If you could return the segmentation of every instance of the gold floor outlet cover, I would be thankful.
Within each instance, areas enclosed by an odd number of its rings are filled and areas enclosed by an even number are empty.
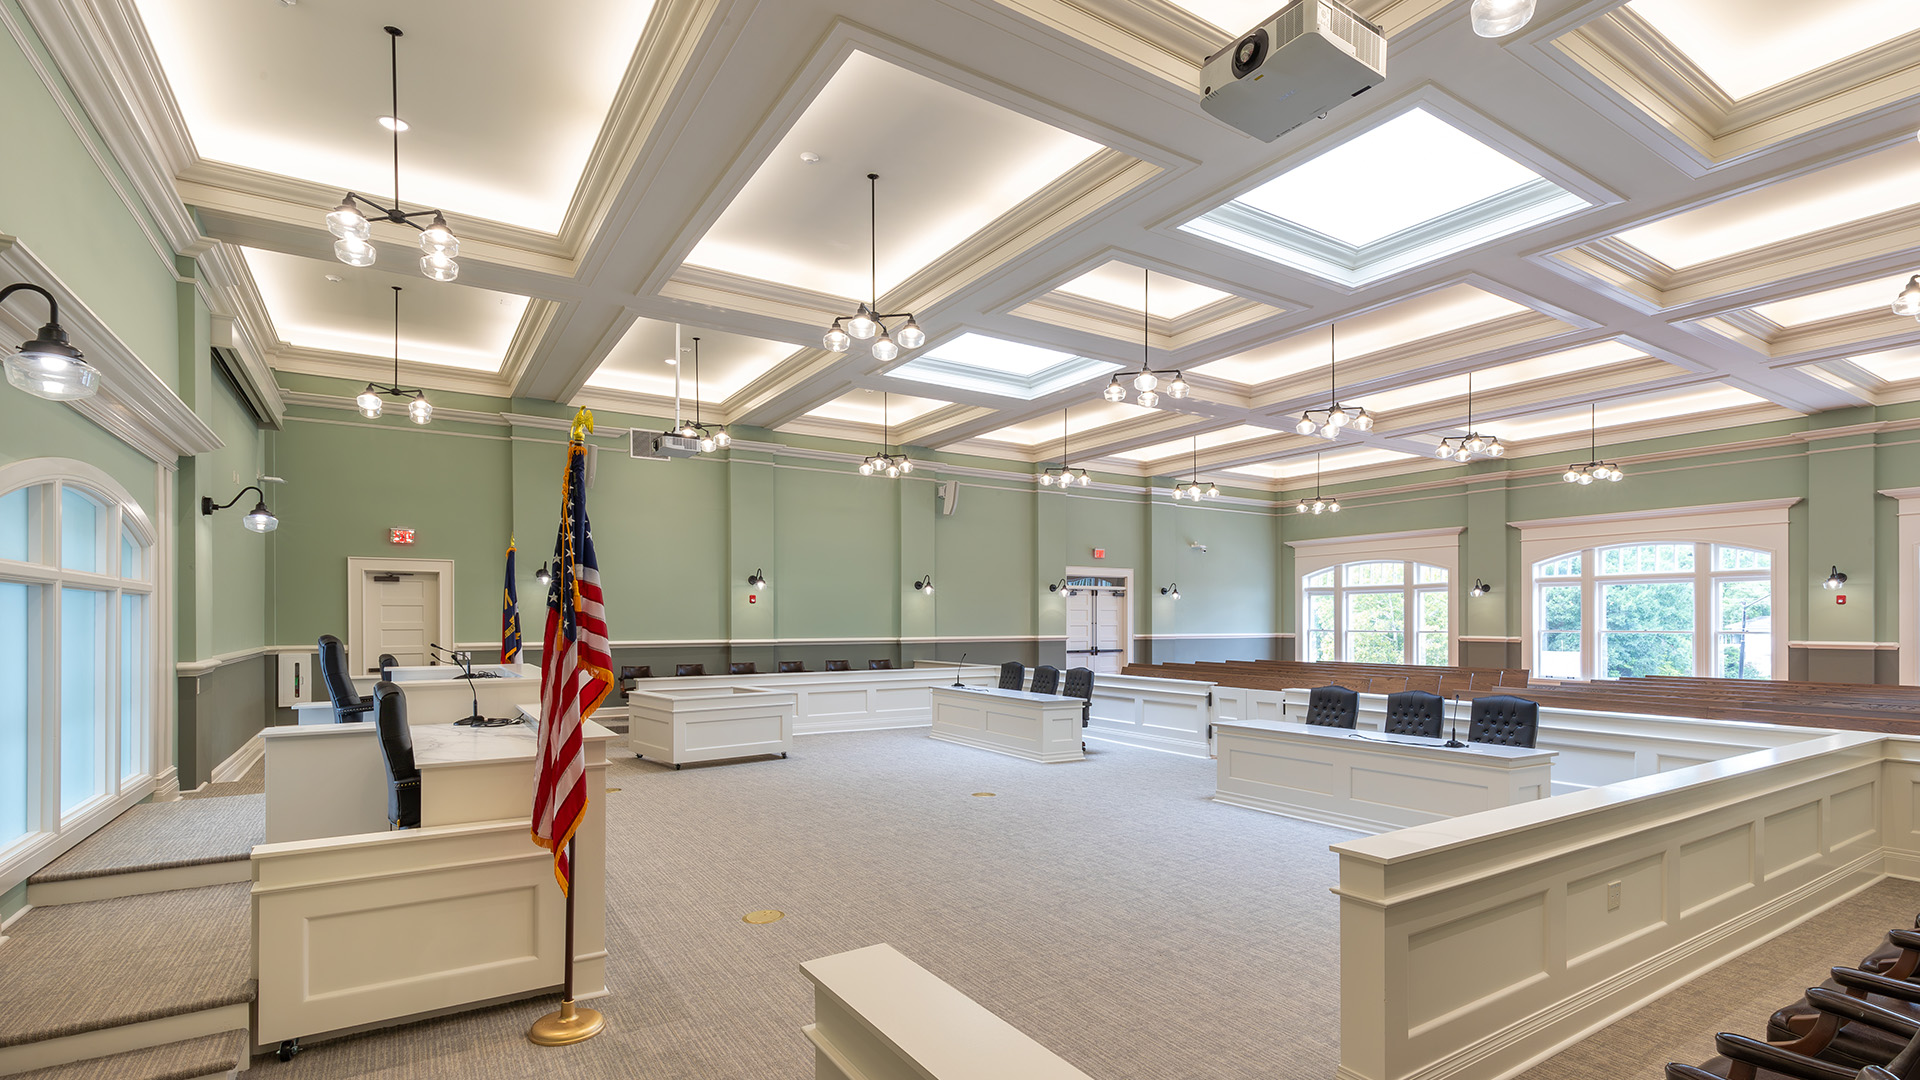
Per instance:
[[[537,1045],[550,1046],[568,1045],[584,1041],[600,1033],[605,1025],[603,1014],[594,1009],[578,1007],[570,997],[562,1000],[560,1009],[537,1020],[528,1031],[528,1039]]]
[[[784,919],[784,912],[777,910],[768,909],[749,912],[742,918],[745,923],[759,925],[772,923]]]
[[[996,793],[992,792],[975,792],[971,794],[974,797],[996,797]]]

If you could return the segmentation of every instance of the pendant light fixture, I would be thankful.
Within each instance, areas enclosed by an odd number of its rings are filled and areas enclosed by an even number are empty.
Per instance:
[[[1056,486],[1063,491],[1074,484],[1085,486],[1090,485],[1090,478],[1085,469],[1069,466],[1068,441],[1070,433],[1067,422],[1068,410],[1063,409],[1063,435],[1062,464],[1057,467],[1048,467],[1038,476],[1038,482],[1043,488]]]
[[[1563,475],[1563,481],[1587,486],[1597,480],[1617,482],[1623,478],[1624,474],[1617,464],[1599,460],[1597,454],[1597,404],[1590,404],[1590,461],[1583,463],[1569,465]]]
[[[883,391],[883,436],[884,442],[881,453],[867,457],[858,468],[861,475],[877,475],[895,479],[912,472],[913,464],[904,454],[894,456],[890,440],[890,418],[887,394]]]
[[[1142,304],[1143,344],[1141,369],[1123,381],[1121,375],[1114,375],[1102,395],[1105,401],[1119,403],[1126,398],[1129,384],[1136,393],[1135,401],[1138,405],[1149,408],[1158,407],[1162,379],[1166,380],[1164,388],[1169,398],[1182,399],[1189,397],[1190,388],[1178,370],[1158,370],[1150,368],[1150,321],[1149,308],[1151,272],[1143,269],[1143,300]]]
[[[1330,403],[1327,409],[1306,409],[1296,427],[1296,432],[1301,435],[1315,435],[1330,441],[1337,438],[1343,428],[1351,427],[1354,431],[1365,432],[1372,429],[1374,421],[1364,408],[1356,407],[1350,409],[1343,406],[1338,399],[1336,370],[1337,354],[1334,324],[1329,323],[1329,363]]]
[[[1296,505],[1296,513],[1311,513],[1315,515],[1340,512],[1341,506],[1337,496],[1331,499],[1323,498],[1321,491],[1322,465],[1321,454],[1316,453],[1316,490],[1314,499],[1310,502],[1302,498]]]
[[[4,365],[7,382],[26,393],[48,400],[67,401],[89,398],[98,390],[99,371],[84,361],[81,351],[70,344],[67,335],[59,324],[57,300],[45,288],[25,282],[12,284],[0,290],[0,303],[18,291],[28,291],[40,294],[49,304],[49,317],[35,338],[22,344],[18,352],[6,356]]]
[[[370,381],[355,401],[363,416],[372,419],[382,415],[383,397],[392,397],[407,401],[408,417],[416,424],[425,425],[430,423],[433,407],[420,388],[403,388],[399,386],[399,311],[401,287],[393,285],[394,309],[393,357],[393,382],[389,385]]]
[[[452,233],[442,211],[435,209],[404,212],[399,193],[399,136],[410,126],[400,119],[398,107],[397,42],[403,31],[388,25],[383,30],[390,35],[390,64],[393,112],[379,121],[393,134],[393,206],[389,208],[366,196],[348,190],[339,205],[326,214],[327,229],[337,238],[333,249],[339,261],[355,267],[373,266],[377,255],[370,239],[370,218],[400,225],[411,227],[420,233],[419,244],[423,253],[419,262],[422,274],[436,281],[454,281],[458,276],[459,241]],[[424,226],[414,219],[431,217],[430,223]]]
[[[1474,32],[1481,37],[1494,38],[1503,37],[1524,27],[1533,17],[1536,7],[1536,0],[1473,0],[1470,12],[1470,19]]]
[[[677,433],[685,438],[697,440],[699,451],[703,453],[728,448],[733,440],[723,424],[716,431],[700,420],[700,387],[699,336],[691,337],[695,390],[694,400],[696,416],[692,422],[683,424]]]
[[[860,304],[854,315],[835,318],[823,338],[823,346],[831,352],[847,352],[854,340],[871,340],[871,354],[883,364],[896,358],[902,348],[914,349],[924,344],[925,336],[912,312],[878,314],[877,286],[877,173],[868,173],[867,177],[870,183],[870,301]],[[897,335],[891,334],[885,320],[904,318],[906,322],[898,327]]]
[[[1177,484],[1173,490],[1174,500],[1187,499],[1198,501],[1204,498],[1210,499],[1219,498],[1220,490],[1212,482],[1203,487],[1198,480],[1198,448],[1196,435],[1193,440],[1193,472],[1191,482]]]
[[[1896,297],[1891,306],[1893,313],[1903,316],[1920,317],[1920,275],[1911,276],[1906,285]]]
[[[1463,463],[1482,457],[1496,458],[1505,455],[1506,449],[1497,437],[1480,434],[1474,430],[1472,420],[1472,374],[1467,372],[1467,417],[1466,426],[1468,434],[1464,436],[1443,438],[1436,449],[1435,456],[1442,460],[1450,459]]]

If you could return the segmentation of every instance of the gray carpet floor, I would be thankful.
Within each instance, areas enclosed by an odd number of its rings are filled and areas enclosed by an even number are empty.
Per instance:
[[[15,1075],[8,1080],[126,1080],[137,1077],[141,1080],[190,1080],[227,1073],[239,1067],[250,1050],[251,1035],[243,1029],[230,1032],[177,1042],[112,1056],[71,1063]]]
[[[1337,1060],[1336,861],[1327,846],[1355,834],[1211,802],[1213,762],[1097,743],[1087,762],[1044,766],[928,739],[923,729],[801,738],[791,758],[673,769],[619,756],[609,771],[609,996],[593,1003],[608,1015],[608,1032],[574,1048],[535,1048],[523,1032],[553,1001],[525,1002],[314,1045],[288,1064],[256,1057],[261,1078],[539,1077],[812,1078],[811,1047],[799,1029],[812,1019],[811,986],[797,970],[801,961],[885,941],[1096,1078],[1328,1078]],[[787,913],[779,923],[747,925],[741,916],[768,907]]]
[[[15,923],[0,954],[0,1046],[35,1041],[252,1000],[250,884],[241,883],[35,908]]]
[[[30,878],[30,883],[43,883],[146,870],[246,860],[254,846],[265,842],[265,793],[142,804],[134,806]]]
[[[1670,1060],[1696,1065],[1714,1056],[1713,1035],[1724,1030],[1764,1039],[1767,1017],[1823,980],[1832,966],[1856,964],[1881,944],[1888,928],[1913,926],[1920,904],[1920,882],[1887,879],[1807,922],[1738,957],[1522,1073],[1516,1080],[1593,1080],[1598,1077],[1657,1078]]]
[[[236,795],[265,793],[264,758],[254,764],[248,771],[235,781],[220,783],[210,783],[198,791],[182,793],[182,799],[192,800],[224,797]]]

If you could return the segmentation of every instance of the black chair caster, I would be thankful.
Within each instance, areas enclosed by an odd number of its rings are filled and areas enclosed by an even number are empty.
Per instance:
[[[277,1059],[282,1062],[287,1062],[304,1049],[297,1038],[282,1041],[276,1053]]]

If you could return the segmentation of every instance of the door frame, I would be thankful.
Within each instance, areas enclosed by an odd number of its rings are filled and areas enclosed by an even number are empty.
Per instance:
[[[1116,568],[1069,565],[1063,569],[1066,580],[1081,576],[1095,576],[1122,579],[1122,585],[1117,586],[1126,592],[1124,608],[1127,625],[1120,636],[1122,656],[1121,669],[1132,662],[1134,630],[1137,621],[1134,603],[1136,599],[1134,586],[1135,572],[1132,568]]]
[[[385,557],[348,557],[347,563],[348,631],[346,637],[349,672],[364,671],[369,665],[363,663],[363,646],[359,639],[364,620],[366,588],[370,576],[377,573],[396,572],[418,576],[433,575],[437,577],[438,595],[437,599],[438,621],[442,634],[451,634],[454,626],[454,601],[455,561],[442,559],[416,559]],[[458,648],[457,640],[447,647]]]

